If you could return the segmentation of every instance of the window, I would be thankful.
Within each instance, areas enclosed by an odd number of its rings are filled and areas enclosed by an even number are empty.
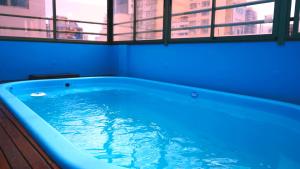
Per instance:
[[[134,7],[134,0],[115,0],[113,1],[114,7],[114,29],[113,27],[114,33],[114,38],[113,36],[114,41],[129,41],[133,40],[133,33]]]
[[[7,0],[0,0],[0,5],[8,5]]]
[[[217,1],[217,5],[215,15],[215,37],[226,36],[238,36],[249,35],[268,34],[272,34],[273,26],[274,6],[274,2],[264,1],[258,1],[255,3],[248,3],[250,2],[254,2],[254,0],[250,0],[242,1],[234,0],[236,1]]]
[[[0,36],[13,37],[41,38],[53,38],[53,29],[51,25],[53,25],[52,16],[52,0],[1,0],[0,11]]]
[[[173,0],[172,3],[172,13],[171,34],[171,38],[173,39],[186,38],[191,38],[208,37],[210,36],[211,18],[211,12],[212,8],[211,3],[212,5],[211,0],[196,0],[192,1],[180,0]],[[202,4],[200,5],[192,5],[194,4]]]
[[[201,15],[204,16],[209,16],[210,14],[210,12],[202,12]]]
[[[10,6],[14,7],[29,8],[29,0],[0,0],[0,5]]]
[[[209,29],[207,28],[203,28],[205,29],[201,29],[201,33],[204,34],[208,34],[209,33]]]
[[[209,24],[209,20],[207,19],[202,19],[201,21],[201,25],[208,25]]]
[[[29,6],[29,0],[11,0],[10,4],[11,2],[11,6],[20,7],[28,8]]]
[[[136,0],[137,4],[136,5],[137,9],[135,10],[137,11],[136,16],[136,26],[137,24],[136,33],[136,40],[157,40],[162,39],[163,21],[163,0]]]
[[[210,7],[210,0],[204,0],[206,1],[202,1],[202,7]]]
[[[128,1],[120,0],[114,0],[114,41],[121,41],[144,40],[158,40],[162,39],[163,29],[163,0],[126,0]],[[137,22],[134,24],[134,20]],[[136,26],[134,29],[134,25]],[[136,4],[133,3],[136,2]],[[136,11],[136,13],[133,12]]]
[[[197,3],[191,3],[190,5],[190,9],[196,9],[197,7]]]
[[[75,40],[96,41],[107,41],[107,1],[99,0],[86,0],[82,1],[66,0],[56,0],[56,18],[57,20],[56,25],[57,35],[56,33],[57,39]]]
[[[292,0],[291,6],[287,7],[290,1],[280,0],[167,0],[57,0],[0,0],[0,37],[19,37],[28,39],[32,38],[37,39],[37,38],[50,39],[56,41],[81,42],[81,41],[104,42],[127,42],[136,41],[176,42],[193,39],[193,41],[201,41],[236,40],[251,40],[256,38],[259,40],[277,40],[281,42],[288,38],[295,38],[300,39],[300,0]],[[291,8],[290,18],[286,17],[286,13]],[[283,23],[290,19],[290,26]],[[289,34],[289,37],[285,37],[284,31]],[[282,5],[274,5],[280,1]]]
[[[171,35],[172,39],[185,38],[200,38],[233,36],[256,35],[269,35],[273,33],[274,4],[274,0],[265,1],[267,0],[216,0],[215,8],[212,9],[212,0],[195,0],[191,1],[177,0],[172,0],[172,31]],[[188,17],[188,22],[186,23],[180,19],[183,15]],[[196,10],[192,4],[197,4],[195,3],[202,4]],[[192,25],[193,21],[197,21],[197,25]],[[214,15],[214,23],[212,24],[211,19]],[[186,36],[182,36],[184,31]],[[211,28],[215,28],[212,31]]]
[[[182,16],[180,19],[181,22],[187,22],[188,20],[188,16]]]
[[[54,13],[53,8],[53,0],[0,0],[0,36],[13,37],[38,38],[58,39],[65,40],[97,41],[107,41],[107,5],[106,1],[101,1],[89,0],[85,1],[63,0],[56,0],[56,16],[52,17]],[[52,20],[56,19],[56,23]]]

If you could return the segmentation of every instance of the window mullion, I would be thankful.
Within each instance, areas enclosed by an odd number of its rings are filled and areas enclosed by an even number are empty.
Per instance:
[[[282,45],[289,35],[288,33],[290,13],[291,9],[291,0],[278,0],[278,2],[276,2],[281,4],[277,4],[278,7],[277,11],[277,15],[274,17],[278,17],[277,20],[277,24],[278,28],[277,33],[276,31],[278,37],[277,41],[279,45]]]
[[[281,0],[275,0],[274,9],[273,16],[274,20],[273,18],[273,24],[272,35],[277,38],[279,37],[278,33],[280,22],[280,13],[281,15],[280,9],[281,11],[280,5],[281,1],[280,3]]]
[[[212,40],[214,38],[215,28],[215,20],[216,6],[216,0],[212,0],[212,8],[211,13],[212,11],[211,16],[211,33],[210,36]]]
[[[134,17],[133,20],[133,41],[136,41],[136,37],[137,23],[137,0],[134,0],[134,4],[132,5],[134,5],[134,9],[133,16]]]
[[[114,35],[113,26],[113,16],[114,18],[113,13],[113,0],[107,0],[107,26],[106,24],[107,28],[107,39],[108,43],[113,43],[113,33]]]
[[[171,36],[171,28],[172,12],[172,0],[164,0],[164,9],[163,26],[163,40],[165,45],[167,45],[169,43]]]
[[[56,0],[52,0],[52,4],[53,14],[53,21],[52,19],[53,25],[53,39],[55,39],[56,41],[57,37],[57,28],[56,23],[57,25],[56,9]]]

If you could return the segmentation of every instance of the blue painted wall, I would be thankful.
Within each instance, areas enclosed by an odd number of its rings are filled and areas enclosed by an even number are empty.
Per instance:
[[[288,42],[283,46],[279,46],[274,42],[260,42],[248,43],[212,43],[190,44],[175,44],[167,46],[161,45],[137,45],[125,46],[120,45],[115,47],[116,52],[115,55],[119,54],[119,74],[129,76],[188,85],[193,86],[224,91],[285,101],[300,104],[300,42]]]
[[[76,73],[82,76],[114,75],[116,71],[115,58],[111,56],[111,46],[103,45],[77,44],[33,42],[0,41],[0,81],[20,80],[27,79],[29,74],[46,74],[69,73]]]

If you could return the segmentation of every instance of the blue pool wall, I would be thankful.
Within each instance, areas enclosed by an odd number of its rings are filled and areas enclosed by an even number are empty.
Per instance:
[[[91,76],[112,75],[116,75],[115,58],[110,55],[111,53],[112,47],[107,45],[80,44],[39,42],[6,41],[5,41],[0,41],[0,81],[6,81],[23,80],[27,79],[29,74],[47,74],[70,73],[80,74],[82,76]]]
[[[119,58],[118,65],[118,71],[120,76],[128,76],[187,85],[198,87],[218,90],[259,97],[267,98],[300,104],[300,42],[288,42],[284,45],[280,46],[274,42],[245,42],[241,43],[209,43],[187,44],[172,44],[167,46],[159,44],[145,45],[123,45],[115,46],[114,54]]]
[[[247,95],[267,98],[300,104],[300,42],[288,42],[281,47],[274,42],[254,42],[232,43],[205,43],[183,44],[171,44],[167,46],[161,44],[141,45],[116,45],[112,46],[106,45],[78,44],[38,42],[4,41],[0,42],[0,81],[6,81],[23,80],[27,79],[29,74],[46,74],[69,73],[76,73],[82,76],[101,76],[106,75],[135,77],[187,85],[230,92]]]

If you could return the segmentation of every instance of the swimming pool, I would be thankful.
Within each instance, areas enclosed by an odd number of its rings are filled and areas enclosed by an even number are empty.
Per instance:
[[[203,89],[132,78],[112,77],[96,78],[85,78],[18,82],[1,85],[0,90],[1,99],[15,116],[31,134],[32,136],[55,161],[63,168],[150,168],[223,169],[300,169],[300,107],[296,105],[263,99]]]

